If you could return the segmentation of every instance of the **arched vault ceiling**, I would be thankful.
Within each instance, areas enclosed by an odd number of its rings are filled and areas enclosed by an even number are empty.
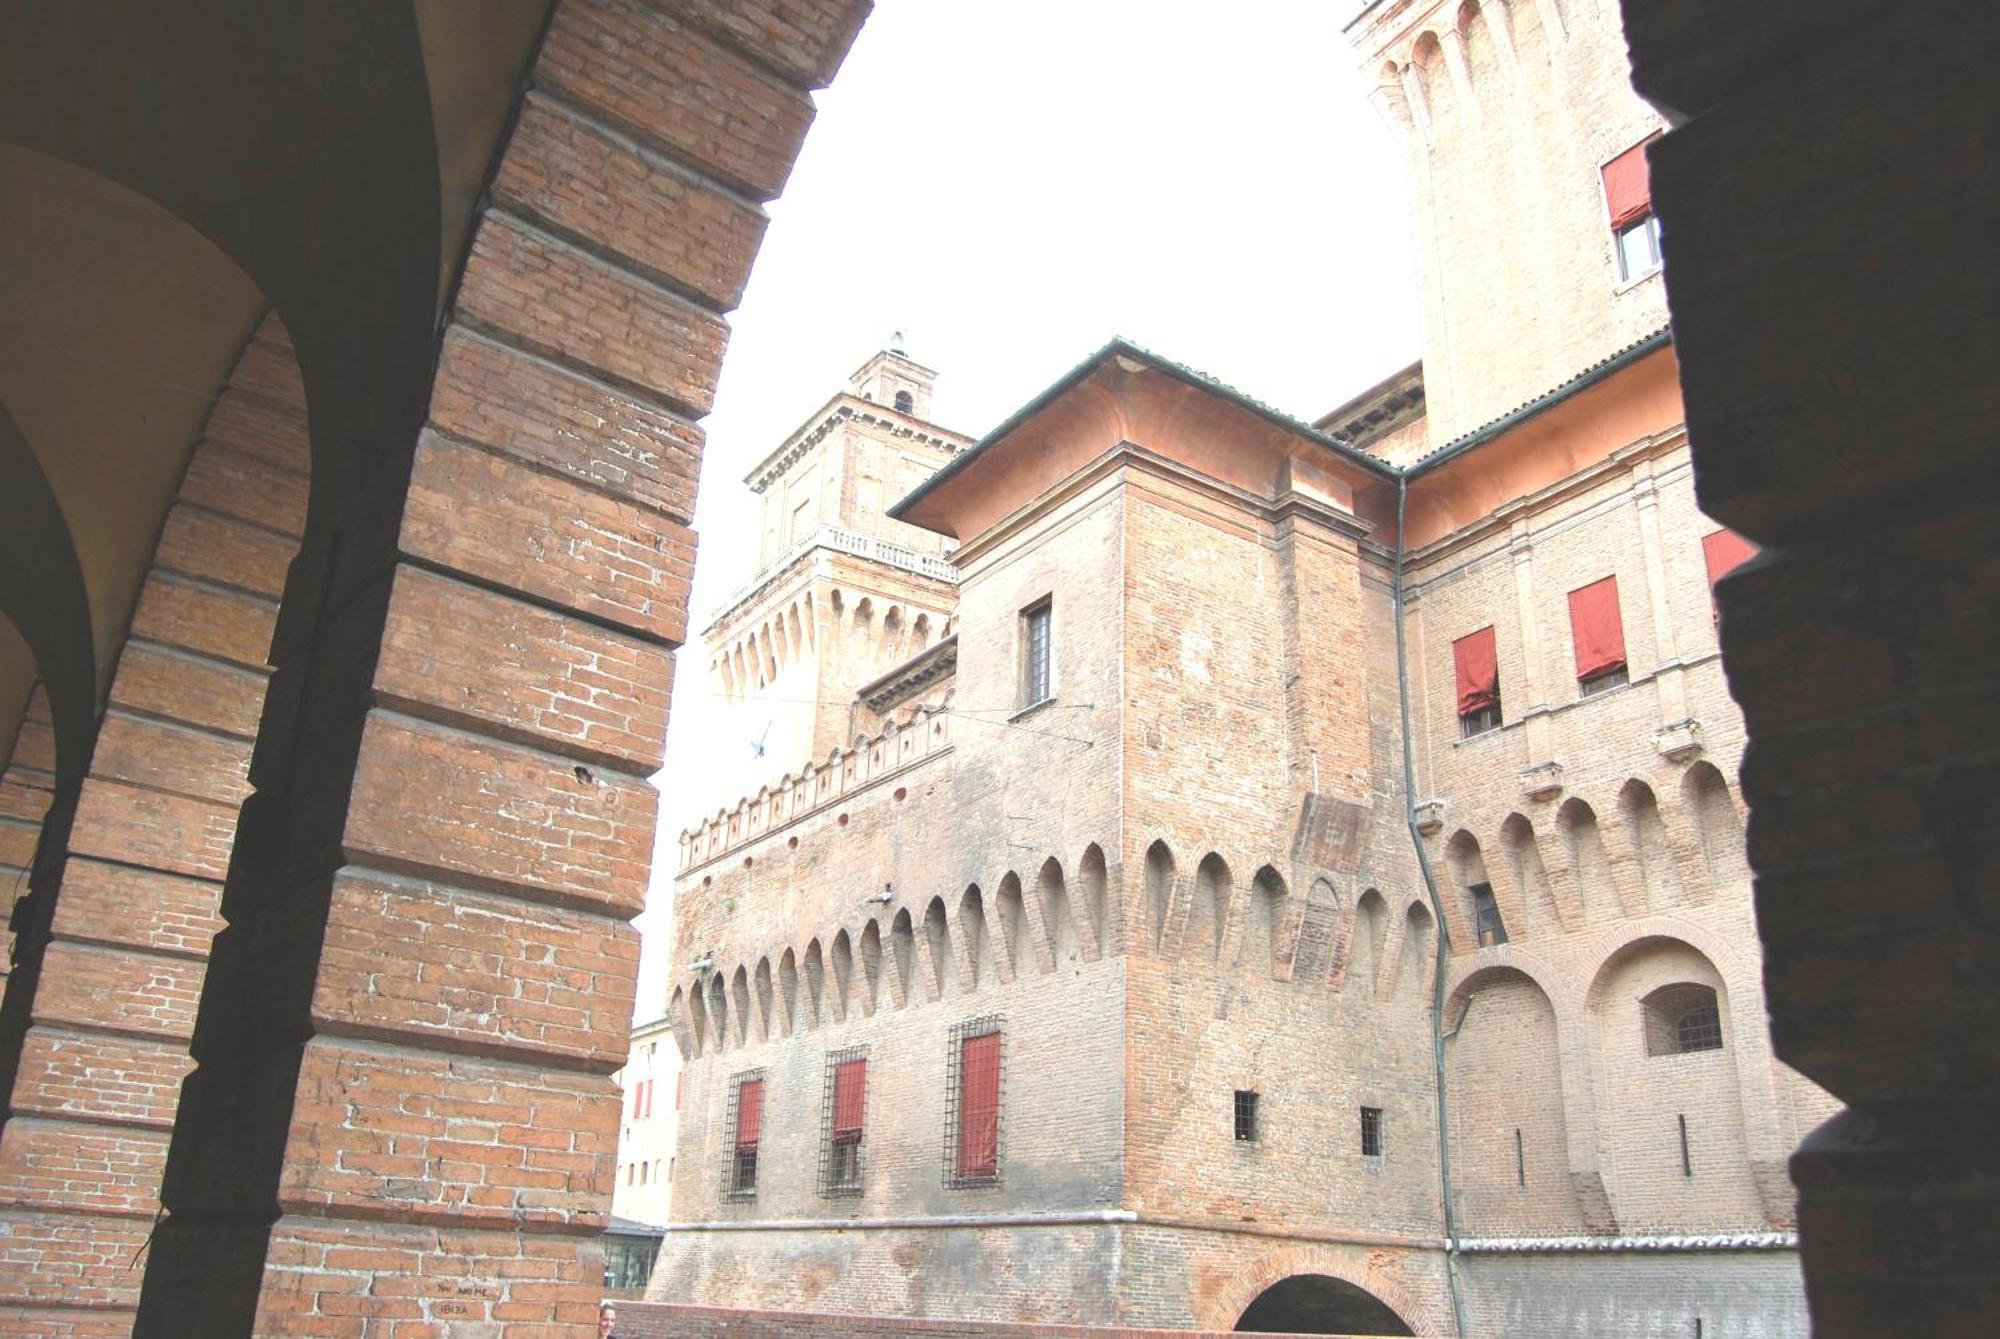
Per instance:
[[[0,401],[10,409],[52,486],[83,570],[97,660],[92,693],[101,698],[162,526],[213,399],[269,300],[224,249],[163,205],[99,173],[18,144],[0,145]],[[549,7],[549,0],[412,0],[438,152],[437,303],[448,297],[481,193]],[[0,745],[13,739],[35,670],[23,663],[20,642],[0,639]],[[182,16],[187,29],[213,21],[219,43],[234,29],[248,61],[262,44],[296,45],[268,28],[290,22],[281,8],[247,32],[221,9],[196,9]],[[205,199],[202,163],[167,161],[157,149],[136,177],[180,172],[186,187],[161,178],[163,195]],[[245,206],[231,227],[254,229],[258,183],[244,180],[228,187]],[[296,16],[301,41],[329,21],[305,5]],[[77,82],[60,70],[43,69],[49,98]],[[329,184],[325,216],[338,219],[344,206]],[[150,107],[148,118],[172,119],[176,106]],[[33,117],[34,95],[9,112]]]

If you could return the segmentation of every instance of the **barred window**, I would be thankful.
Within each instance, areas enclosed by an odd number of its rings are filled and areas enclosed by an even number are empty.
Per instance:
[[[1657,989],[1640,1001],[1647,1055],[1655,1056],[1721,1050],[1724,1044],[1719,1013],[1718,997],[1712,988],[1696,983],[1678,983]]]
[[[1361,1151],[1364,1157],[1378,1158],[1383,1156],[1384,1140],[1383,1110],[1379,1108],[1364,1106],[1359,1108]]]
[[[1490,884],[1479,883],[1470,885],[1469,890],[1473,904],[1476,940],[1480,947],[1490,947],[1508,943],[1508,937],[1496,898]]]
[[[822,1197],[857,1196],[862,1190],[862,1146],[864,1130],[867,1081],[866,1048],[850,1048],[827,1055],[820,1147],[819,1183]]]
[[[1233,1103],[1234,1137],[1237,1142],[1255,1142],[1259,1137],[1259,1093],[1252,1090],[1235,1090]]]
[[[1046,598],[1022,612],[1022,664],[1020,705],[1024,708],[1034,706],[1050,698],[1053,692],[1052,671],[1052,600]]]
[[[944,1163],[945,1182],[949,1186],[975,1186],[999,1184],[999,1148],[1001,1122],[1003,1019],[990,1015],[952,1028],[948,1058]]]
[[[749,1071],[732,1077],[724,1124],[727,1148],[723,1171],[723,1197],[732,1200],[747,1200],[755,1197],[765,1086],[761,1071]]]

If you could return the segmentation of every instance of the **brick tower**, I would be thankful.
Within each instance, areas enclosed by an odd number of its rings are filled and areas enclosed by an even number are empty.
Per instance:
[[[841,389],[750,471],[745,481],[761,502],[758,571],[726,603],[704,633],[713,684],[727,714],[726,737],[743,745],[726,752],[712,781],[720,794],[739,794],[826,757],[882,724],[856,691],[917,652],[937,646],[950,636],[958,576],[946,558],[950,546],[937,535],[888,518],[886,504],[928,477],[970,443],[927,419],[936,374],[893,345],[864,363]]]

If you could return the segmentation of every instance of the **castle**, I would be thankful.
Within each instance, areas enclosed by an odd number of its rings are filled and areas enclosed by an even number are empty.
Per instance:
[[[1400,1334],[1687,1335],[1804,1333],[1786,1153],[1836,1105],[1770,1053],[1736,779],[1745,733],[1721,673],[1711,586],[1752,549],[1696,509],[1643,152],[1661,121],[1629,91],[1615,6],[1548,0],[1367,4],[1348,32],[1408,150],[1426,332],[1423,360],[1308,425],[1131,343],[1114,340],[977,443],[927,421],[934,374],[898,348],[879,354],[748,477],[765,504],[760,569],[708,629],[712,680],[755,750],[742,776],[714,777],[716,816],[682,837],[668,1017],[686,1064],[673,1211],[650,1295],[718,1307],[1227,1330]]]

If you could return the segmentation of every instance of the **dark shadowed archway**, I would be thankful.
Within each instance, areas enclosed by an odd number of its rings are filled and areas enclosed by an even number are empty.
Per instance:
[[[1356,1335],[1414,1335],[1414,1331],[1390,1307],[1365,1290],[1342,1279],[1320,1274],[1299,1274],[1283,1278],[1258,1295],[1233,1327],[1239,1332]]]

